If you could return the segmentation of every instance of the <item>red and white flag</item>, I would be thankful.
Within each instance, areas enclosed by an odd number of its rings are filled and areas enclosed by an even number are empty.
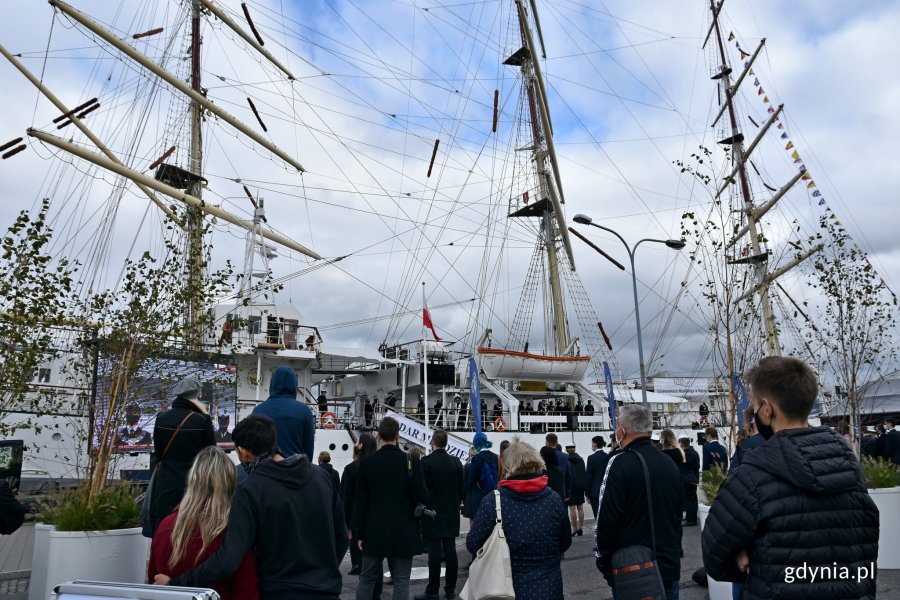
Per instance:
[[[430,329],[436,342],[442,340],[437,334],[429,312],[427,305],[423,302],[423,323],[424,327]]]

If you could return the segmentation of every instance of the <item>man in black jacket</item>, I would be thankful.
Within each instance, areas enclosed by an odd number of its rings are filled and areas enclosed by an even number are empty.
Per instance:
[[[249,549],[255,550],[258,567],[260,600],[290,600],[301,598],[339,599],[342,587],[339,565],[347,549],[348,543],[339,493],[327,472],[312,465],[304,453],[285,458],[276,453],[276,430],[273,421],[264,415],[251,415],[237,424],[232,435],[240,459],[249,474],[236,490],[222,547],[198,566],[171,580],[163,575],[156,575],[155,583],[194,587],[207,587],[232,575]]]
[[[622,407],[618,415],[615,434],[621,447],[611,457],[601,485],[596,533],[598,566],[609,584],[614,588],[611,569],[612,554],[619,549],[631,546],[643,546],[654,549],[663,583],[669,598],[677,597],[679,589],[682,527],[681,522],[683,502],[681,476],[673,460],[653,447],[650,440],[652,429],[651,412],[646,406],[634,404]],[[638,452],[645,460],[649,477],[652,511],[648,507],[648,494],[647,479]]]
[[[894,465],[900,466],[900,431],[895,430],[896,422],[894,418],[890,417],[885,420],[884,425],[886,432],[883,438],[883,455],[886,461],[892,461]]]
[[[597,519],[598,513],[598,506],[600,487],[609,460],[609,456],[604,450],[606,443],[603,436],[599,435],[592,438],[592,453],[588,458],[586,464],[586,485],[585,483],[586,494],[590,503],[595,520]]]
[[[878,553],[879,513],[868,493],[859,463],[846,442],[829,427],[809,427],[807,420],[818,393],[816,374],[801,360],[787,357],[765,357],[745,375],[757,428],[766,441],[761,447],[745,455],[741,465],[725,480],[710,510],[702,536],[704,564],[710,577],[722,581],[745,581],[742,598],[826,599],[835,598],[875,598],[874,566]]]
[[[427,507],[435,511],[436,515],[432,518],[422,517],[421,528],[428,554],[429,581],[424,594],[415,596],[415,600],[437,600],[440,583],[440,569],[442,552],[446,562],[445,587],[446,598],[451,600],[456,597],[456,587],[458,567],[455,539],[459,534],[460,525],[459,510],[464,491],[463,466],[457,458],[447,453],[446,449],[448,438],[446,431],[439,429],[434,432],[431,443],[432,452],[422,460],[425,482],[428,492]]]
[[[361,573],[356,595],[356,600],[371,600],[376,580],[382,577],[383,559],[388,558],[394,588],[392,597],[396,600],[408,599],[412,557],[423,550],[414,513],[415,505],[426,502],[427,496],[421,463],[398,448],[399,424],[394,418],[386,417],[378,426],[378,435],[383,447],[374,454],[363,459],[359,468],[355,511],[357,517],[358,545],[363,554]]]
[[[143,533],[147,537],[152,537],[160,521],[172,512],[182,499],[187,485],[187,475],[198,453],[204,448],[216,444],[212,421],[199,399],[202,392],[202,385],[197,377],[189,376],[178,382],[173,392],[175,396],[170,409],[157,416],[154,427],[153,434],[154,451],[150,461],[151,472],[156,471],[154,478],[148,514],[149,520]]]
[[[699,481],[700,461],[699,456],[692,446],[690,438],[686,437],[680,437],[679,443],[685,454],[685,461],[681,467],[682,482],[683,488],[685,517],[682,526],[696,526],[698,523],[698,498],[697,493]]]
[[[331,454],[327,451],[321,451],[318,456],[318,466],[329,474],[336,488],[340,489],[340,476],[331,464]]]
[[[554,452],[558,460],[558,468],[561,472],[564,480],[562,499],[567,503],[571,495],[572,486],[571,471],[569,466],[568,457],[560,448],[557,434],[550,432],[545,437],[546,446]]]

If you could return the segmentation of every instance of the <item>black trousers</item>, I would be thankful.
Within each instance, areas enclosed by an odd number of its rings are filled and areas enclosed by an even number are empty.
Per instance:
[[[591,507],[594,518],[596,521],[599,507],[599,496],[587,496]]]
[[[438,594],[440,587],[440,571],[443,551],[443,557],[446,563],[445,588],[446,593],[455,593],[458,573],[458,562],[455,539],[451,537],[428,539],[424,540],[428,554],[429,581],[424,592],[431,594]]]
[[[362,552],[358,546],[357,530],[352,530],[352,535],[349,548],[351,560],[351,568],[361,568],[362,560]]]
[[[698,487],[696,483],[688,482],[683,482],[685,515],[685,520],[689,523],[698,523],[698,500],[697,491]]]

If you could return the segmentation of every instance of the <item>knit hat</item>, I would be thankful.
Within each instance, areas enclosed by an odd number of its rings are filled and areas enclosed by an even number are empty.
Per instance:
[[[198,379],[194,376],[188,376],[179,382],[176,386],[173,393],[177,397],[188,399],[196,399],[200,397],[202,391],[202,387]]]
[[[487,438],[486,434],[482,432],[477,432],[473,438],[473,444],[477,451],[480,451],[492,447],[492,443]]]

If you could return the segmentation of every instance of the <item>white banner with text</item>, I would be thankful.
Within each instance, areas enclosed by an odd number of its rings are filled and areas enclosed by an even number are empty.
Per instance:
[[[400,428],[400,437],[430,450],[431,439],[433,434],[433,430],[418,422],[408,418],[396,412],[388,410],[385,415],[398,421]],[[452,437],[448,436],[448,444],[446,449],[449,454],[458,458],[461,462],[465,462],[468,456],[470,446]]]
[[[658,378],[653,378],[653,391],[657,393],[681,397],[691,397],[695,398],[700,397],[706,398],[708,394],[708,378]]]

